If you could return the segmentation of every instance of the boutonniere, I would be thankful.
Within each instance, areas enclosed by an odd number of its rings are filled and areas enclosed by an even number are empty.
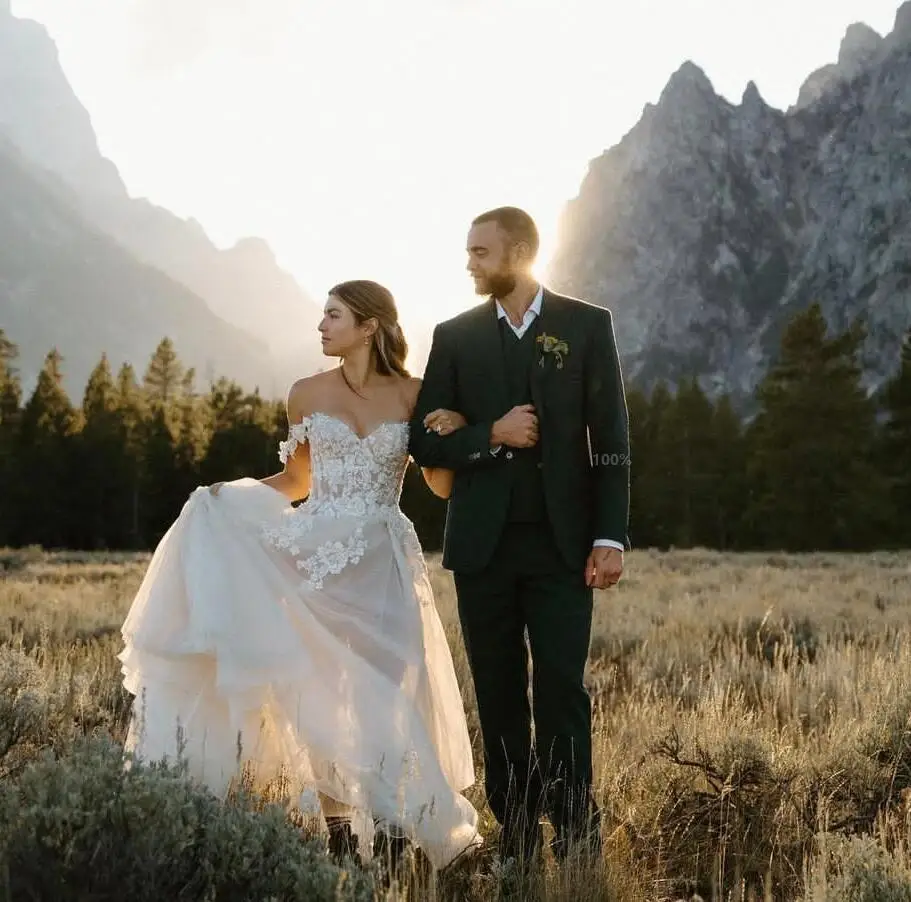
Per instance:
[[[541,356],[539,360],[539,366],[544,367],[545,361],[545,355],[552,354],[556,361],[556,366],[559,370],[563,368],[563,356],[569,354],[569,346],[566,341],[554,336],[543,333],[536,338],[537,344],[541,346]]]

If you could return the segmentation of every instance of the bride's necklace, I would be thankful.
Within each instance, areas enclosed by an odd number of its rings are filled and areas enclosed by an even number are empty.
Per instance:
[[[361,394],[352,386],[345,373],[343,363],[339,368],[343,379],[348,388],[356,395],[364,400],[370,400],[367,398]]]

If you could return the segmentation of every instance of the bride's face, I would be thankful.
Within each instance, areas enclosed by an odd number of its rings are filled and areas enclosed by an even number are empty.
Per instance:
[[[337,357],[346,356],[359,348],[369,344],[370,330],[366,325],[358,325],[350,308],[337,297],[330,295],[324,307],[324,315],[318,327],[321,337],[323,355]]]

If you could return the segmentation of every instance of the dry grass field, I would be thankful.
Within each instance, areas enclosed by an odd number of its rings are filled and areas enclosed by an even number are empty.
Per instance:
[[[598,594],[588,679],[594,695],[597,785],[606,820],[604,861],[595,873],[549,865],[538,883],[517,890],[487,873],[467,874],[437,887],[417,869],[405,884],[380,893],[360,872],[343,874],[325,865],[316,844],[301,842],[299,829],[275,811],[254,812],[247,803],[219,806],[163,769],[126,780],[115,745],[124,736],[129,702],[118,682],[119,629],[148,556],[59,554],[22,550],[0,552],[0,899],[284,899],[457,898],[475,902],[509,897],[584,902],[598,900],[769,899],[813,902],[911,900],[911,553],[860,555],[738,555],[696,551],[629,553],[625,578],[617,590]],[[473,736],[477,728],[450,576],[432,559],[434,585],[462,679]],[[485,810],[487,833],[496,833]],[[478,786],[472,800],[484,803]]]

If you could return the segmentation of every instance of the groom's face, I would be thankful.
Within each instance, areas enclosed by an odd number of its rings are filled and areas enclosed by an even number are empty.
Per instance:
[[[467,269],[474,281],[476,294],[501,298],[510,294],[516,287],[518,271],[513,251],[513,245],[508,236],[495,222],[485,222],[472,227],[469,233],[467,244],[468,260]]]

